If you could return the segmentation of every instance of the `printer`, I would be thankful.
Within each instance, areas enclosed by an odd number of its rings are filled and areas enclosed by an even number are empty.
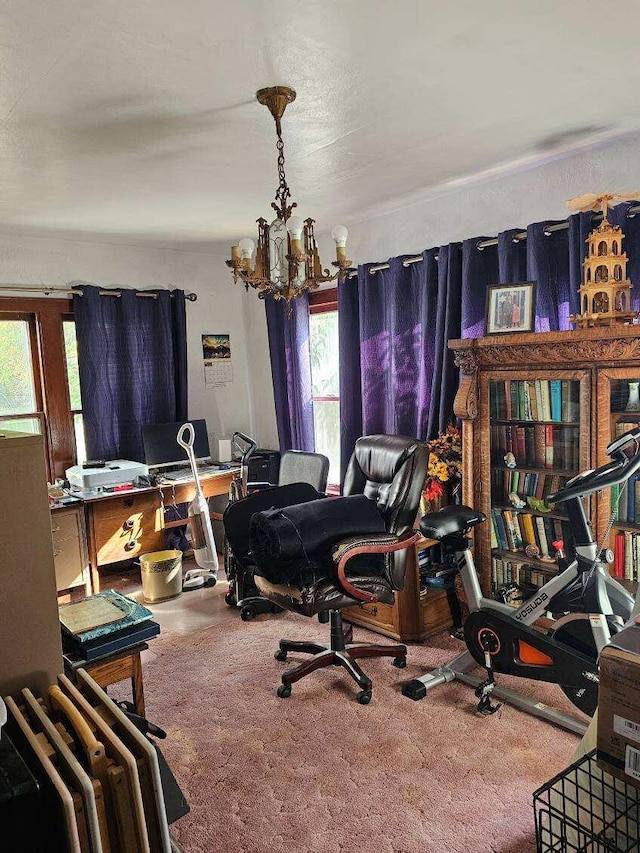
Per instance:
[[[81,465],[75,465],[66,470],[65,474],[71,486],[83,490],[88,490],[100,487],[106,487],[134,481],[137,477],[148,475],[148,466],[142,463],[128,460],[117,459],[105,462],[103,467],[85,467]]]

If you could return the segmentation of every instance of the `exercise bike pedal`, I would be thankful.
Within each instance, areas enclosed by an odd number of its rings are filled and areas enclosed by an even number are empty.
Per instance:
[[[490,716],[496,713],[504,704],[500,702],[496,703],[492,702],[491,694],[495,684],[494,680],[488,678],[476,687],[475,691],[475,695],[479,700],[476,710],[479,715],[484,716]]]

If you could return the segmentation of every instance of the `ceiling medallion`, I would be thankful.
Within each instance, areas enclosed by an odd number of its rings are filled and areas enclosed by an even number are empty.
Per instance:
[[[257,244],[247,236],[231,249],[231,259],[225,262],[233,271],[234,282],[241,281],[247,290],[250,286],[256,289],[260,298],[270,297],[287,300],[290,314],[292,300],[311,290],[317,289],[320,284],[338,279],[343,280],[352,263],[346,256],[347,227],[340,225],[333,228],[331,235],[336,244],[336,260],[331,263],[338,271],[331,276],[330,270],[322,268],[314,232],[315,221],[309,217],[305,220],[291,214],[297,205],[292,199],[285,175],[284,143],[282,139],[281,120],[287,105],[295,100],[296,92],[288,87],[272,87],[259,90],[256,94],[257,100],[268,108],[275,120],[277,139],[279,183],[272,206],[276,213],[276,219],[269,225],[264,217],[257,220],[258,230]]]

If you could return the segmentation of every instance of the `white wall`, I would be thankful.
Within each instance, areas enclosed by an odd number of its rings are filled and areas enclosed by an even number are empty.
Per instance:
[[[222,255],[133,246],[129,244],[87,242],[49,238],[0,235],[0,283],[64,285],[73,280],[81,280],[103,286],[123,285],[140,288],[176,287],[197,293],[198,301],[187,303],[189,416],[206,418],[211,440],[229,436],[234,429],[256,434],[251,418],[251,402],[246,340],[245,310],[248,296],[239,285],[234,285]],[[235,381],[229,386],[213,390],[205,389],[200,335],[211,333],[230,333]],[[266,331],[258,313],[256,338],[262,346],[266,346]],[[274,435],[267,429],[265,434],[257,433],[258,442],[266,445]],[[273,409],[273,396],[269,385],[270,402],[259,404]],[[259,402],[265,391],[261,388],[256,395]]]
[[[420,253],[424,249],[475,236],[495,236],[499,231],[514,227],[525,227],[532,222],[564,218],[569,214],[564,201],[587,192],[640,190],[640,135],[632,135],[599,147],[534,162],[524,162],[441,188],[437,191],[397,200],[357,220],[345,213],[344,222],[349,228],[348,255],[356,264],[386,260],[399,254]],[[256,319],[253,326],[254,342],[252,361],[260,372],[260,385],[270,384],[268,352],[255,326]],[[274,423],[274,414],[264,397],[256,408],[256,429],[269,435]],[[326,231],[318,237],[321,257],[326,266],[333,259],[335,248]]]

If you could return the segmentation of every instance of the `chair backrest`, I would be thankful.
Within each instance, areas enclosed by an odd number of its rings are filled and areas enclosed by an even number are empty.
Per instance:
[[[282,486],[294,483],[307,483],[323,493],[326,489],[329,467],[329,459],[324,455],[317,453],[290,450],[283,453],[281,458],[278,485]]]
[[[426,444],[416,439],[400,436],[372,435],[358,439],[346,472],[343,490],[343,495],[362,494],[375,501],[385,521],[388,532],[399,535],[414,526],[427,471],[429,454]],[[390,562],[390,569],[394,586],[398,589],[402,588],[407,554],[403,551],[394,556]]]

